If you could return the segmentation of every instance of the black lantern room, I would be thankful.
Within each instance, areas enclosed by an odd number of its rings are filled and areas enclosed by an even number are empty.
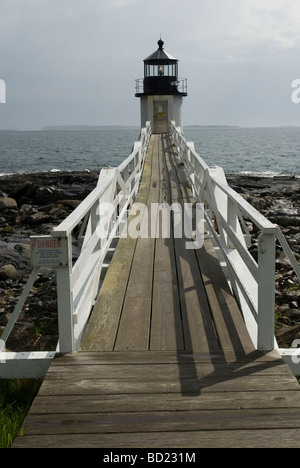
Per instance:
[[[166,51],[164,49],[164,42],[160,39],[158,42],[159,49],[144,60],[144,80],[136,80],[137,84],[136,97],[141,97],[147,95],[176,95],[187,96],[187,90],[186,79],[178,80],[178,60]]]

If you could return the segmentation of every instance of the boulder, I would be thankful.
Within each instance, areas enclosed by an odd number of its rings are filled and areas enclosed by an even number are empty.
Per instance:
[[[31,225],[36,225],[44,223],[50,220],[50,216],[42,212],[38,212],[28,217],[28,221],[29,221]]]
[[[16,181],[12,180],[13,184],[12,190],[8,194],[22,204],[22,198],[24,204],[24,199],[28,199],[31,198],[32,194],[37,187],[37,186],[28,180],[23,181],[21,178],[22,182],[23,183],[18,183],[17,179]]]
[[[15,267],[12,265],[6,265],[0,268],[0,280],[5,281],[9,279],[17,279],[19,278],[19,274]]]
[[[17,203],[15,199],[2,197],[0,199],[0,211],[9,210],[17,210],[18,208]]]

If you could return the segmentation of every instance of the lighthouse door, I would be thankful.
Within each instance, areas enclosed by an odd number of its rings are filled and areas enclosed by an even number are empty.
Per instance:
[[[154,101],[154,132],[155,134],[168,133],[168,101]]]

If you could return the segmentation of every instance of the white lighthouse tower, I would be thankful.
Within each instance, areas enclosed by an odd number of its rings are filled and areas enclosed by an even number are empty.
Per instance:
[[[177,127],[183,128],[182,110],[183,104],[183,97],[187,96],[187,79],[178,79],[178,60],[164,50],[164,42],[160,39],[158,42],[159,49],[144,60],[144,78],[136,80],[136,97],[140,97],[141,107],[141,128],[145,126],[147,121],[151,121],[153,132],[156,134],[169,132],[169,120],[175,121]]]

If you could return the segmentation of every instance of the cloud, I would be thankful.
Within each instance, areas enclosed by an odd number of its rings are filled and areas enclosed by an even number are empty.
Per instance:
[[[0,17],[1,24],[0,41],[1,78],[7,83],[7,103],[1,107],[2,128],[27,126],[35,128],[58,123],[138,123],[139,103],[134,97],[134,79],[143,76],[143,59],[156,49],[160,33],[165,43],[166,50],[179,59],[180,75],[188,77],[191,94],[185,105],[188,110],[190,123],[199,122],[199,107],[202,115],[215,112],[234,123],[247,120],[247,113],[254,102],[265,106],[266,120],[269,106],[262,98],[262,82],[270,83],[269,95],[285,100],[293,79],[299,78],[298,67],[300,48],[300,0],[185,0],[97,0],[1,0]],[[218,108],[214,107],[206,96],[215,96],[215,89],[219,90],[217,102]],[[194,104],[203,96],[206,108]],[[235,108],[229,106],[230,100],[235,100]],[[270,111],[270,120],[275,114]],[[41,108],[44,118],[41,122]],[[241,92],[247,88],[248,94]]]
[[[240,19],[239,23],[232,31],[232,36],[246,44],[250,48],[254,45],[264,45],[273,50],[281,50],[292,49],[299,46],[299,42],[300,36],[299,32],[300,10],[300,5],[298,1],[292,0],[244,0],[240,2]]]
[[[188,51],[190,57],[202,62],[236,62],[273,60],[277,54],[282,54],[300,48],[300,4],[298,0],[203,0],[197,4],[192,1],[193,16],[187,16],[183,29],[184,48]],[[186,0],[185,6],[190,5],[190,1]],[[194,47],[189,47],[192,42]]]

